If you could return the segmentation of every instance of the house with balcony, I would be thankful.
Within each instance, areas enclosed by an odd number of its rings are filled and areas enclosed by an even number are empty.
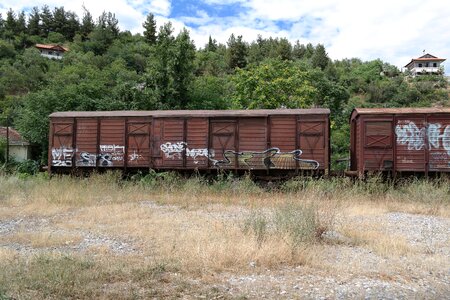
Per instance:
[[[439,58],[428,53],[418,58],[414,58],[404,67],[410,72],[412,77],[423,75],[432,75],[443,74],[443,70],[441,64],[447,59]]]
[[[36,44],[35,46],[40,52],[42,57],[43,56],[49,58],[58,59],[62,59],[63,56],[66,51],[68,51],[68,48],[59,45],[43,44]]]

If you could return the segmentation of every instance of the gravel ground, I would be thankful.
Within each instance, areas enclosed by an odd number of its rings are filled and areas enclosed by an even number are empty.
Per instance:
[[[402,213],[388,213],[383,215],[346,217],[344,221],[353,226],[364,226],[369,223],[378,225],[387,235],[400,236],[417,252],[405,257],[395,255],[386,257],[378,254],[369,248],[348,243],[348,238],[337,232],[328,233],[327,238],[338,242],[327,244],[322,255],[324,257],[323,268],[314,268],[303,266],[273,270],[262,269],[253,262],[248,263],[253,272],[244,271],[240,274],[227,273],[216,276],[220,293],[227,298],[231,298],[244,296],[250,299],[422,299],[450,299],[450,220],[446,218]],[[78,229],[68,230],[55,227],[55,220],[70,219],[72,212],[45,218],[23,218],[0,220],[0,249],[14,250],[23,255],[44,252],[84,253],[93,247],[102,247],[116,255],[139,254],[138,248],[133,240],[122,239],[93,232],[86,232]],[[36,248],[15,242],[2,242],[18,231],[33,232],[49,232],[56,235],[72,234],[81,237],[77,243],[45,248]],[[237,208],[227,208],[212,206],[197,211],[198,216],[228,222],[240,222],[247,212]],[[164,214],[176,214],[180,208],[176,206],[162,206],[146,200],[140,204]]]

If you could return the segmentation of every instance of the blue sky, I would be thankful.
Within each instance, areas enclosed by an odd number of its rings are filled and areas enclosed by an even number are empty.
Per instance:
[[[410,60],[423,54],[423,50],[436,56],[450,60],[450,6],[447,0],[430,0],[426,1],[412,0],[380,0],[376,1],[352,0],[200,0],[117,0],[101,1],[79,0],[1,0],[0,11],[3,15],[11,7],[15,12],[46,4],[52,8],[56,6],[63,6],[68,10],[74,11],[81,17],[83,4],[96,17],[104,11],[115,13],[122,30],[129,30],[134,33],[142,32],[142,24],[150,11],[155,15],[158,26],[171,21],[177,32],[186,26],[199,49],[204,46],[210,35],[219,42],[225,43],[231,34],[240,35],[248,42],[255,40],[258,35],[265,37],[285,37],[293,43],[298,40],[302,43],[324,44],[331,59],[339,59],[356,57],[365,60],[370,60],[379,58],[400,68],[407,64]],[[450,74],[450,61],[445,61],[446,74]]]

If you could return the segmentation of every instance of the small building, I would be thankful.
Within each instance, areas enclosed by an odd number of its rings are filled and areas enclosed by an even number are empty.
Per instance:
[[[418,58],[414,58],[404,67],[412,74],[410,75],[414,77],[418,75],[430,75],[434,74],[436,75],[444,73],[441,67],[441,63],[447,59],[439,58],[428,53]]]
[[[43,56],[49,58],[57,59],[61,59],[66,51],[68,51],[68,48],[59,45],[43,44],[36,44],[35,46],[40,52],[42,57]]]
[[[22,136],[14,129],[9,126],[7,135],[7,127],[0,127],[0,139],[9,140],[9,157],[11,157],[17,161],[23,161],[31,158],[31,146],[29,142],[22,138]]]

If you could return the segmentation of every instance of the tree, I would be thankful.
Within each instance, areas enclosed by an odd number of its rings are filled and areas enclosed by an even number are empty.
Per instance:
[[[326,52],[325,48],[322,44],[318,44],[315,49],[314,53],[311,59],[312,61],[312,66],[320,68],[322,71],[326,68],[330,60]]]
[[[318,90],[313,86],[309,77],[308,72],[304,71],[292,62],[279,59],[270,59],[257,66],[251,68],[247,70],[238,70],[232,79],[235,84],[235,91],[232,98],[234,108],[250,109],[265,108],[269,109],[282,108],[304,108],[311,107],[314,103],[314,99],[318,98]]]
[[[33,7],[29,15],[28,22],[28,33],[31,35],[35,35],[37,36],[41,34],[40,21],[41,21],[40,12],[38,7]]]
[[[232,71],[236,68],[244,68],[247,64],[247,58],[246,60],[247,52],[247,47],[246,43],[242,39],[241,35],[236,38],[232,33],[227,43],[228,48],[227,49],[227,60],[228,66]]]
[[[295,60],[296,59],[301,59],[305,56],[306,52],[306,48],[304,44],[299,44],[301,43],[297,40],[293,48],[292,54]]]
[[[94,30],[95,26],[92,15],[91,14],[83,5],[83,15],[81,24],[80,28],[80,32],[82,37],[82,40],[85,41],[90,33]]]
[[[193,42],[190,38],[189,32],[184,28],[177,36],[175,40],[175,49],[174,78],[174,86],[176,93],[176,100],[178,105],[182,108],[186,108],[188,101],[188,89],[192,81],[193,77],[194,66],[195,52],[195,46]]]
[[[25,15],[24,11],[21,11],[18,15],[16,25],[15,34],[18,35],[22,33],[23,34],[27,33],[27,28]]]
[[[205,50],[211,52],[215,52],[217,49],[218,48],[217,41],[210,36],[209,37],[208,44],[206,45]]]
[[[53,24],[54,24],[53,20],[53,16],[48,6],[44,5],[41,10],[40,16],[41,22],[41,33],[42,37],[46,38],[50,32],[54,31]]]
[[[144,29],[145,29],[143,33],[145,39],[148,44],[153,45],[156,43],[156,22],[152,13],[149,13],[147,16],[146,20],[143,24]]]
[[[8,39],[12,39],[17,32],[16,31],[17,24],[15,12],[11,10],[13,9],[9,9],[7,12],[6,19],[4,23],[5,35],[6,38]]]

